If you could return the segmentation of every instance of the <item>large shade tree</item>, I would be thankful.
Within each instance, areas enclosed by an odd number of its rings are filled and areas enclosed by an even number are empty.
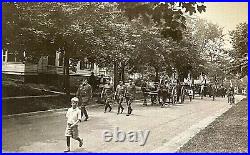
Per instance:
[[[7,28],[3,36],[3,47],[7,49],[15,48],[20,52],[26,51],[28,60],[34,62],[42,55],[54,55],[54,51],[61,51],[64,55],[64,59],[65,85],[67,94],[69,94],[69,58],[73,58],[71,62],[86,58],[103,66],[115,66],[115,73],[120,66],[123,73],[126,65],[131,70],[140,63],[152,66],[157,70],[161,69],[163,63],[168,64],[169,45],[168,41],[163,41],[160,35],[166,38],[170,38],[175,42],[180,42],[183,37],[183,33],[186,28],[186,22],[185,11],[191,15],[197,11],[201,12],[205,11],[205,6],[201,3],[4,3],[3,8],[3,27]],[[134,29],[130,20],[136,20],[142,18],[144,24],[148,26],[150,23],[156,29],[158,33],[152,35],[150,28],[146,27]],[[143,56],[144,51],[148,56]],[[143,49],[146,44],[150,45]],[[14,14],[9,14],[10,10]],[[140,61],[134,58],[137,57]]]
[[[230,68],[232,73],[233,72],[235,74],[239,73],[241,77],[243,77],[247,75],[248,71],[247,66],[248,68],[248,24],[246,23],[239,23],[241,24],[237,25],[235,30],[233,30],[230,34],[231,38],[231,42],[233,46],[233,50],[229,53],[232,58],[232,65]]]

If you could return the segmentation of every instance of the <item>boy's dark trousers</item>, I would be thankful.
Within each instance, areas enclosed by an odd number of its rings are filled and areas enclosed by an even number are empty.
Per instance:
[[[67,150],[64,151],[66,152],[70,151],[70,139],[71,137],[70,136],[66,136],[67,146]],[[74,140],[76,140],[80,142],[78,143],[82,143],[82,141],[79,137]],[[81,145],[83,144],[78,144]],[[80,147],[81,147],[81,146],[80,145]]]

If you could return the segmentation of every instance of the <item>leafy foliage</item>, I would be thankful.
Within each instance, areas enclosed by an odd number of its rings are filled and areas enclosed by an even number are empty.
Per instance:
[[[248,58],[248,24],[246,23],[242,23],[238,25],[237,26],[235,30],[234,30],[230,33],[232,41],[231,42],[233,46],[234,49],[230,52],[230,56],[233,58],[231,70],[234,74],[239,73],[243,78],[246,74],[247,76]]]
[[[156,2],[152,3],[119,3],[119,7],[120,9],[125,11],[125,13],[130,20],[140,17],[144,17],[143,18],[145,22],[146,23],[152,19],[154,22],[156,26],[161,28],[161,33],[165,38],[171,37],[173,40],[178,41],[182,40],[182,34],[186,27],[186,20],[185,13],[189,13],[187,14],[192,15],[195,13],[199,12],[201,13],[206,11],[206,6],[202,4],[204,3],[188,2],[172,2],[168,3],[162,2]]]

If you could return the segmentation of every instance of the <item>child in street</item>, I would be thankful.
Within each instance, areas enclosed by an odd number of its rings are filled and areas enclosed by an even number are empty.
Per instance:
[[[82,147],[83,143],[83,139],[79,138],[78,133],[78,124],[81,120],[81,111],[78,107],[79,98],[75,97],[71,99],[71,103],[72,107],[68,109],[67,113],[66,114],[67,122],[67,126],[65,132],[66,139],[67,141],[67,147],[65,151],[63,152],[69,152],[70,150],[70,137],[71,137],[76,140],[79,141],[79,147]]]

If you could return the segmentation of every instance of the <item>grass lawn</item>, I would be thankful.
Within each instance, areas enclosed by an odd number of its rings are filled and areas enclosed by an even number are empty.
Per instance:
[[[247,99],[244,99],[236,105],[229,109],[229,110],[219,117],[207,127],[201,131],[182,147],[180,148],[178,152],[247,152],[248,148],[248,120],[247,107],[248,109],[247,103]]]
[[[2,81],[2,97],[8,97],[25,96],[33,96],[48,95],[53,94],[48,92],[37,90],[38,89],[34,89],[33,90],[32,85],[28,84],[16,83],[18,82],[10,81]]]

